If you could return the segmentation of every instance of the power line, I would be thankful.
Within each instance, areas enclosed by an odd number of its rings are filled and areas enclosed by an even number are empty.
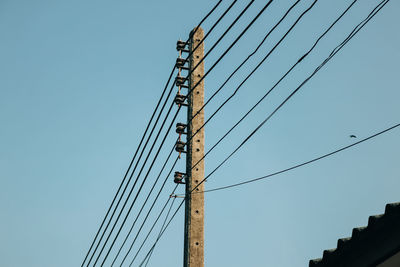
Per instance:
[[[189,95],[204,79],[213,69],[226,55],[230,50],[241,38],[254,23],[261,15],[267,8],[272,2],[274,0],[270,0],[260,11],[256,16],[246,27],[239,35],[224,52],[216,61],[200,80],[197,83],[188,93],[187,95]],[[178,113],[181,107],[180,105],[177,112]],[[245,9],[248,7],[247,5]],[[253,2],[252,0],[251,4]],[[188,77],[190,75],[189,73]],[[187,98],[187,96],[184,97]]]
[[[159,179],[161,174],[173,151],[172,149],[171,151],[168,158],[162,168],[152,187],[150,192],[147,197],[133,223],[120,248],[118,252],[114,258],[112,265],[113,265],[119,255],[121,251],[132,231],[134,226],[138,219],[148,200],[155,186]],[[136,236],[129,249],[128,254],[131,249],[139,233],[151,212],[161,193],[171,173],[176,165],[177,161],[178,161],[179,157],[177,157],[166,177],[163,182],[149,210],[146,215],[144,220]],[[125,256],[124,259],[126,258]]]
[[[148,153],[140,170],[140,172],[131,189],[128,194],[128,196],[124,203],[110,232],[97,258],[96,257],[95,265],[98,260],[112,232],[122,213],[125,206],[139,179],[141,173],[150,155],[165,124],[172,109],[173,105],[171,105],[154,140],[152,145]],[[95,253],[108,227],[111,222],[114,215],[127,189],[135,171],[144,152],[148,142],[151,136],[150,134],[145,145],[142,150],[138,160],[122,193],[119,200],[116,205],[108,223],[98,243],[94,252]],[[172,85],[169,94],[171,93],[174,85]],[[164,109],[166,102],[165,100],[163,107]],[[156,125],[154,125],[152,131],[154,130]],[[94,254],[94,253],[89,261],[89,264]],[[170,131],[168,129],[167,133]],[[161,111],[159,115],[161,115]]]
[[[168,80],[166,84],[162,94],[148,124],[141,140],[133,158],[132,159],[130,164],[113,200],[103,220],[89,249],[81,266],[83,266],[90,252],[93,247],[98,236],[102,228],[121,189],[132,166],[138,152],[140,148],[155,114],[159,106],[169,84],[175,70],[177,64],[175,64],[172,70]],[[88,266],[94,255],[109,225],[128,186],[130,182],[134,172],[133,171],[117,203],[106,227],[104,230],[102,235],[87,265]],[[160,116],[165,106],[165,104],[170,95],[172,91],[173,85],[168,95],[152,129],[150,134],[143,148],[136,165],[135,166],[134,170],[139,162],[142,154],[145,149],[150,138],[158,122]],[[200,22],[194,31],[195,32],[200,26],[214,11],[222,2],[222,0],[217,2],[217,3]],[[139,177],[136,178],[135,185],[137,181]],[[203,42],[206,37],[201,41]],[[188,39],[186,43],[190,40]]]
[[[170,96],[172,92],[172,87],[166,98],[162,107],[159,112],[159,113],[147,139],[142,149],[138,159],[123,190],[120,197],[117,202],[106,226],[104,229],[102,234],[93,252],[93,253],[88,262],[87,265],[88,266],[93,258],[103,238],[111,222],[126,191],[132,179],[134,173],[139,163],[148,144],[160,118],[164,109],[168,99]],[[170,113],[168,113],[163,122],[161,128],[160,126],[159,132],[154,142],[157,140],[158,136],[162,129],[166,121],[169,114]],[[132,191],[138,181],[139,176],[138,176],[133,185],[132,189]],[[152,147],[149,152],[150,153],[151,153]],[[128,173],[129,169],[127,172]]]
[[[217,109],[206,121],[192,136],[190,139],[191,139],[216,115],[226,103],[230,101],[236,94],[239,90],[256,71],[274,51],[281,43],[294,28],[302,18],[302,17],[310,11],[313,7],[316,4],[317,0],[314,0],[314,1],[310,7],[303,12],[289,29],[267,54],[257,65],[247,76],[239,85],[235,90],[233,94],[226,99]],[[300,0],[298,0],[298,1],[294,3],[286,13],[278,22],[268,33],[260,45],[262,45],[262,44],[265,40],[272,32],[283,20],[291,10],[293,8],[298,4]],[[259,45],[255,50],[259,49]],[[230,79],[231,76],[227,78]],[[251,55],[254,53],[250,54]]]
[[[323,63],[318,67],[316,69],[296,90],[300,88],[324,66],[332,57],[336,55],[336,53],[340,51],[348,41],[352,39],[385,5],[390,1],[388,0],[384,0],[379,4],[378,4],[364,20],[359,24],[356,27],[342,43],[338,45]],[[183,204],[185,200],[182,200],[178,207],[158,237],[149,251],[146,255],[146,259],[158,242],[163,234],[170,224]],[[217,168],[204,179],[200,182],[203,182],[218,169],[222,165],[220,164]],[[223,164],[232,154],[221,163]],[[246,141],[253,134],[253,132],[249,137],[244,140]],[[191,193],[197,188],[195,186]],[[260,128],[257,126],[256,130]],[[271,114],[270,116],[266,119],[270,118]],[[262,124],[266,122],[264,121]]]
[[[295,63],[277,83],[257,102],[244,116],[213,145],[207,152],[203,157],[194,164],[192,168],[194,168],[209,154],[235,129],[271,92],[303,59],[307,56],[303,56]],[[295,22],[280,40],[274,47],[259,63],[245,79],[241,83],[236,89],[234,93],[226,100],[224,102],[210,117],[201,127],[200,129],[205,126],[206,123],[210,121],[210,120],[222,107],[224,105],[235,95],[240,88],[268,57],[273,51],[284,39],[301,19],[304,15],[310,11],[318,0],[314,0],[314,1],[298,18]],[[321,37],[316,40],[316,45],[320,40],[332,27],[349,9],[357,0],[355,0],[342,14],[324,33]],[[309,50],[307,54],[314,49],[315,45]],[[196,132],[192,137],[197,133]]]
[[[135,197],[117,233],[113,240],[109,249],[101,265],[103,265],[108,256],[120,233],[136,201],[144,185],[151,170],[153,165],[155,162],[169,132],[179,112],[180,108],[179,107],[175,114],[160,146],[152,162],[146,175],[143,180],[142,184],[141,184]],[[95,263],[96,264],[100,257],[120,217],[125,207],[136,184],[137,179],[134,184],[132,188],[128,194],[128,196],[121,209],[114,224],[103,245],[98,256],[97,257]],[[167,114],[151,148],[149,153],[144,162],[142,166],[137,177],[140,176],[147,161],[158,137],[165,123],[174,104],[173,101],[167,113]],[[172,84],[171,91],[174,86]],[[131,175],[133,177],[133,171]]]
[[[205,59],[214,49],[226,35],[238,21],[244,14],[248,9],[254,2],[256,0],[251,0],[247,5],[235,19],[228,27],[224,32],[213,45],[204,56],[198,63],[197,65],[193,67],[185,78],[183,82],[186,82],[189,78],[190,76]],[[229,8],[230,9],[236,2],[237,1],[234,1]],[[198,48],[200,45],[199,43],[194,50]],[[190,55],[189,55],[186,59],[187,62]],[[191,53],[192,54],[194,51]]]
[[[228,48],[219,58],[213,65],[210,69],[202,78],[203,80],[207,74],[216,66],[229,51],[237,42],[252,25],[260,16],[272,2],[272,0],[268,2],[256,16],[247,26],[235,40]],[[180,107],[179,107],[175,116],[171,123],[170,127],[171,127],[174,121],[176,116],[180,109]],[[124,220],[125,222],[127,217],[129,214],[129,210],[128,213]],[[122,228],[122,226],[119,231],[119,233]],[[115,242],[116,238],[115,238],[113,243]],[[193,88],[191,91],[192,91],[195,89]],[[198,82],[197,86],[199,84]]]
[[[222,2],[222,0],[219,0],[213,7],[206,15],[198,24],[195,29],[194,31],[195,33],[202,24],[215,10]],[[185,43],[185,45],[187,45],[190,39],[189,37]]]
[[[150,229],[148,233],[142,242],[142,243],[134,257],[130,264],[130,266],[131,266],[133,262],[136,258],[138,254],[144,245],[148,238],[158,221],[164,211],[170,200],[172,195],[173,195],[178,186],[178,184],[177,184],[172,191],[171,195],[169,197],[168,195],[168,198],[161,211],[157,217],[155,221]],[[159,234],[159,238],[162,234],[161,231],[162,231],[162,227],[160,232]],[[162,224],[165,225],[165,222]]]
[[[316,0],[310,7],[310,8],[303,12],[293,25],[290,28],[283,37],[274,47],[261,62],[241,84],[239,87],[246,81],[265,60],[272,52],[284,39],[299,21],[312,7],[316,2]],[[239,68],[253,55],[254,55],[262,44],[271,33],[282,21],[289,13],[298,3],[300,1],[297,1],[297,2],[293,4],[280,20],[278,22],[267,34],[262,41],[258,46],[254,52],[248,56],[246,60],[239,66]],[[201,158],[196,164],[202,160]],[[193,136],[189,139],[193,138],[194,134]],[[238,89],[237,89],[235,93],[234,94],[236,93]]]
[[[343,147],[310,160],[279,171],[263,176],[256,178],[248,180],[242,182],[229,185],[211,189],[202,191],[203,192],[193,192],[192,194],[200,193],[205,192],[210,192],[222,190],[243,185],[261,180],[287,172],[304,166],[323,159],[348,149],[352,147],[367,141],[385,133],[394,129],[400,126],[400,123],[395,125],[377,133],[370,136],[359,141]]]
[[[242,82],[236,89],[234,93],[223,103],[221,107],[217,109],[217,111],[213,113],[209,119],[201,126],[199,130],[194,133],[188,140],[188,143],[199,131],[201,129],[207,124],[220,109],[226,103],[236,94],[239,89],[248,79],[259,67],[269,56],[276,48],[286,37],[290,32],[297,24],[306,13],[309,12],[316,2],[316,0],[308,9],[304,11],[290,28],[284,35],[280,40],[255,68]],[[300,0],[292,5],[287,11],[284,15],[274,26],[265,36],[261,42],[257,47],[239,66],[229,77],[217,91],[221,89],[239,68],[244,65],[247,60],[257,52],[257,51],[276,27],[281,23],[294,7],[298,4]],[[208,151],[206,155],[195,164],[192,169],[212,151],[219,142]],[[207,103],[200,109],[204,108]],[[200,112],[198,111],[196,115]],[[225,138],[226,136],[222,137]]]
[[[205,78],[214,68],[226,55],[230,50],[241,38],[254,23],[262,14],[268,7],[272,2],[274,0],[270,0],[260,11],[256,16],[246,27],[231,44],[224,52],[214,63],[201,79],[198,81],[188,93],[185,97],[186,100],[187,96],[205,79]],[[189,73],[186,78],[188,78],[190,74],[191,73]],[[180,105],[178,109],[179,111],[180,107]],[[245,9],[248,7],[247,5]],[[254,0],[250,3],[251,4]]]
[[[123,263],[124,263],[130,252],[141,231],[143,228],[158,198],[159,197],[162,190],[165,185],[165,184],[168,179],[165,179],[162,186],[157,195],[156,198],[151,206],[142,223],[134,239],[131,244],[122,261],[120,265],[121,267]],[[170,172],[168,174],[168,178],[174,168],[176,163],[176,160],[174,164],[171,168]]]
[[[128,216],[143,186],[152,167],[164,142],[163,140],[162,143],[144,179],[131,206],[130,207],[118,231],[116,236],[113,241],[103,261],[102,265],[104,264],[113,246],[121,231],[123,226],[125,223]],[[109,234],[105,242],[102,247],[98,256],[96,259],[95,264],[99,260],[100,256],[106,245],[116,225],[131,194],[135,185],[134,183],[134,185],[129,193],[127,198]],[[138,176],[139,177],[148,158],[155,143],[155,141],[154,141],[153,145],[150,150],[149,154],[146,158],[142,168],[141,169]],[[179,107],[169,127],[169,129],[171,128],[180,109],[180,107]],[[174,103],[172,102],[169,110],[163,123],[163,125],[170,112],[172,107]],[[165,139],[169,131],[170,130],[168,130],[164,138],[165,141]],[[173,87],[173,85],[172,84],[171,91]],[[161,130],[163,126],[160,129],[159,134]],[[157,134],[156,140],[157,140],[158,136]],[[133,176],[133,173],[130,175]],[[101,243],[99,242],[98,246]],[[205,39],[204,37],[203,40]]]
[[[166,84],[159,100],[153,113],[142,137],[140,141],[136,151],[130,163],[121,183],[111,203],[101,224],[95,236],[85,257],[81,265],[81,267],[83,267],[93,247],[104,224],[119,193],[126,179],[135,159],[140,148],[146,135],[150,125],[159,106],[169,84],[175,70],[175,65],[173,68]]]
[[[158,235],[159,237],[161,233],[161,232],[165,225],[168,219],[170,213],[172,209],[174,203],[176,199],[177,198],[173,198],[173,201],[172,201],[169,209],[166,216],[164,221],[160,229],[160,231]],[[154,251],[154,248],[153,248],[150,254],[147,258],[147,261],[145,267],[147,266]],[[140,267],[142,265],[141,263]]]
[[[264,10],[268,7],[269,3],[260,11],[260,12],[256,17],[242,33],[237,39],[238,40],[243,34],[259,16],[260,15],[261,15]],[[218,41],[222,39],[222,38],[227,32],[226,30],[225,32],[217,42],[218,44]],[[250,6],[248,5],[245,9],[245,10],[243,10],[241,14],[245,13],[243,12]],[[133,243],[135,242],[133,242],[131,246],[132,248]],[[135,237],[135,240],[134,241],[137,239]],[[215,47],[215,46],[216,45],[212,46]],[[233,25],[232,23],[231,26]],[[128,252],[127,255],[129,252],[128,250]],[[228,29],[229,31],[229,28]],[[143,224],[142,225],[143,227]]]
[[[246,27],[231,44],[224,52],[215,62],[210,68],[204,75],[204,76],[199,79],[199,80],[188,93],[187,95],[194,91],[194,90],[205,78],[215,67],[226,55],[230,50],[242,37],[247,31],[261,15],[262,15],[272,2],[274,0],[270,0],[260,11]],[[188,96],[184,97],[187,98],[187,97]]]
[[[110,247],[101,265],[102,266],[107,258],[121,231],[140,193],[154,164],[169,133],[171,129],[173,122],[171,123],[166,132],[154,157],[146,174],[131,205],[130,206],[127,213],[124,218],[118,231],[112,242]],[[97,258],[96,257],[95,265],[100,257],[102,252],[104,249],[108,241],[111,236],[114,229],[117,224],[120,217],[133,191],[134,187],[132,187],[128,194],[128,195],[118,215],[116,220],[113,225],[109,234],[106,239],[105,243],[103,245]],[[137,177],[139,177],[144,169],[146,163],[150,156],[156,142],[153,142],[148,154],[146,157]],[[173,103],[172,103],[163,122],[157,135],[155,140],[157,140],[166,121],[173,107]],[[177,118],[178,113],[176,113],[172,120],[172,122]]]
[[[291,11],[300,1],[301,0],[298,0],[288,9],[284,15],[272,29],[267,33],[259,44],[253,52],[249,54],[246,58],[229,76],[222,84],[213,94],[206,102],[194,115],[189,122],[190,123],[192,119],[198,115],[208,104],[223,88],[236,73],[250,58],[256,54],[256,53],[276,27],[282,22]],[[195,134],[191,137],[192,138],[193,138]]]
[[[370,140],[383,134],[395,129],[395,128],[400,127],[400,123],[392,126],[386,129],[381,131],[361,140],[333,151],[299,164],[293,166],[273,173],[267,175],[237,183],[226,186],[211,189],[198,192],[192,192],[192,194],[203,193],[218,191],[227,189],[259,181],[290,171],[304,166],[315,162],[331,156],[338,153],[365,142]],[[153,246],[150,251],[150,255],[146,256],[146,257],[143,261],[150,258],[155,246]],[[174,198],[181,196],[185,195],[175,195]],[[162,230],[161,230],[158,238],[161,236]],[[160,228],[163,229],[163,227]]]
[[[214,29],[225,16],[237,2],[237,0],[234,0],[231,4],[223,13],[218,19],[212,26],[208,32],[207,32],[203,38],[193,49],[188,55],[185,60],[185,62],[187,62],[191,56],[198,48],[204,41]],[[192,34],[195,34],[199,26],[197,26]],[[186,46],[188,43],[189,42],[185,42]],[[201,60],[204,60],[205,56],[204,58]],[[220,39],[222,39],[221,37]]]
[[[145,259],[148,257],[152,250],[154,250],[155,247],[158,242],[176,215],[182,206],[185,200],[184,198],[180,203],[179,205],[171,217],[168,221],[168,222],[162,230],[161,228],[161,231],[156,240],[153,244],[149,251],[148,252],[145,257]],[[132,265],[138,254],[140,250],[141,249],[139,249],[135,256],[135,258],[131,261],[130,266]],[[144,259],[141,264],[139,265],[142,265],[144,261]],[[149,235],[151,231],[150,231],[148,235]],[[144,243],[143,241],[143,243],[142,246]]]
[[[247,26],[240,34],[230,46],[225,51],[218,59],[208,71],[201,79],[190,91],[188,94],[193,91],[198,84],[200,84],[201,80],[203,80],[222,59],[229,51],[240,39],[245,33],[260,16],[272,2],[272,0],[271,0],[264,6],[256,16]],[[247,9],[254,1],[251,1],[240,14],[239,17],[244,14],[244,13]],[[217,41],[218,43],[227,32],[226,30],[219,40]],[[227,29],[230,29],[237,20],[233,21],[235,22]],[[179,107],[177,112],[179,111],[180,107]],[[212,46],[215,47],[215,46],[216,45]]]
[[[127,239],[131,232],[133,228],[133,227],[141,213],[147,201],[157,182],[159,177],[170,157],[173,150],[172,150],[163,166],[161,171],[152,187],[152,188],[145,201],[136,218],[127,236],[124,241],[115,258],[113,262],[114,263],[120,252]],[[204,42],[204,41],[222,19],[229,11],[237,1],[234,1],[223,13],[218,19],[212,26],[211,28],[204,37],[199,43],[189,54],[187,58],[189,58],[191,54],[193,54],[195,50],[199,47],[200,44]],[[194,32],[196,32],[198,28],[199,27],[196,27]],[[171,92],[173,87],[172,85]],[[174,166],[177,163],[175,162]],[[216,7],[215,5],[214,10]]]
[[[124,257],[122,263],[121,261],[121,266],[127,257],[136,241],[148,218],[162,191],[175,166],[179,157],[177,157],[173,165],[172,165],[170,170],[166,176],[161,187],[154,200],[145,217],[138,231],[135,236],[135,237],[130,246]],[[133,224],[130,230],[132,230],[134,224]],[[122,246],[121,244],[120,250],[121,250],[124,244]],[[138,214],[137,218],[138,218],[140,214]],[[127,236],[128,238],[129,234],[129,232]],[[126,237],[125,241],[127,239]]]
[[[339,52],[350,39],[352,39],[359,30],[366,25],[366,24],[372,17],[376,15],[383,6],[386,5],[389,0],[383,0],[368,16],[366,19],[356,26],[357,30],[353,30],[347,38],[333,50],[331,54],[315,69],[313,73],[304,80],[281,104],[254,129],[231,154],[227,157],[209,174],[192,189],[192,192],[201,184],[205,181],[223,165],[225,164],[227,160],[237,152],[256,132],[276,113],[282,106],[286,104],[288,100],[292,97],[312,78],[325,64],[329,62],[331,58]]]

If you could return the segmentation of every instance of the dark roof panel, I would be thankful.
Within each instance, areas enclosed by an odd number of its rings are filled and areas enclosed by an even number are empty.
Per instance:
[[[344,267],[349,266],[353,267],[362,266],[375,266],[394,254],[400,250],[400,202],[386,205],[384,214],[369,217],[368,226],[364,227],[354,228],[352,232],[352,236],[348,238],[342,238],[338,240],[337,248],[323,251],[323,258],[310,260],[309,267]]]

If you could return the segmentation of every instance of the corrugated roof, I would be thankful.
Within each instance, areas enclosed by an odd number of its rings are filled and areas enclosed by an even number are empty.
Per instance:
[[[400,250],[400,202],[396,203],[386,204],[385,213],[380,215],[370,216],[368,222],[368,227],[353,228],[352,237],[339,239],[337,243],[337,248],[323,251],[323,258],[310,260],[309,267],[342,267],[349,266],[353,267],[362,266],[375,266],[393,255]]]

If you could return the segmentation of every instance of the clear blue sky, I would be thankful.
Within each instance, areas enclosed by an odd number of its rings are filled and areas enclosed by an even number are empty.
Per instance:
[[[101,1],[0,0],[0,213],[0,267],[62,267],[79,266],[122,178],[177,56],[175,48],[177,38],[186,39],[190,31],[216,1]],[[300,267],[307,266],[310,259],[321,257],[324,249],[334,248],[338,238],[350,236],[352,228],[367,225],[368,216],[384,212],[385,203],[400,201],[400,130],[394,130],[371,141],[319,162],[268,180],[206,195],[206,266],[259,266]],[[399,85],[400,38],[398,33],[400,2],[391,0],[388,5],[322,70],[294,97],[222,168],[206,184],[206,188],[212,188],[267,174],[307,160],[353,142],[348,136],[353,133],[360,139],[400,122]],[[232,100],[206,128],[206,150],[211,147],[240,116],[253,105],[306,50],[334,19],[350,4],[350,0],[320,1]],[[206,175],[267,115],[284,99],[377,4],[377,0],[360,0],[308,58],[206,160]],[[270,8],[266,11],[237,45],[206,79],[206,99],[212,94],[230,73],[255,47],[265,34],[294,1],[274,1]],[[180,211],[158,245],[149,266],[178,266],[182,265],[183,229],[184,214]],[[301,11],[311,4],[311,0],[303,0],[263,46],[259,52],[206,109],[206,117],[212,113],[259,60],[285,32]],[[207,70],[266,2],[258,0],[205,62]],[[212,45],[248,1],[240,1],[205,42],[206,49]],[[149,180],[153,181],[176,136],[172,133]],[[231,1],[225,1],[203,26],[206,32]],[[157,208],[165,201],[174,185],[171,178]],[[183,158],[175,169],[184,171]],[[185,121],[185,114],[181,111],[179,121]]]

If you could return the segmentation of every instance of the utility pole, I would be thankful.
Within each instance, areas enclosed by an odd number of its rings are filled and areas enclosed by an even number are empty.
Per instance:
[[[204,75],[204,61],[198,65],[204,56],[204,44],[197,45],[203,40],[204,34],[204,30],[200,27],[192,31],[189,46],[189,50],[191,53],[195,47],[196,49],[191,55],[189,63],[191,74],[189,78],[189,92],[191,92],[188,96],[188,120],[187,129],[188,143],[187,141],[186,174],[185,225],[184,254],[184,267],[204,267],[204,193],[194,193],[204,191],[204,183],[198,185],[204,178],[204,160],[198,163],[204,156],[204,127],[198,133],[197,130],[204,125],[204,110],[195,115],[204,104],[204,79],[194,88],[195,85],[201,80]],[[197,186],[195,191],[191,195],[191,191]],[[190,137],[197,132],[196,137]],[[197,166],[193,167],[197,162]],[[197,66],[195,70],[192,69]]]
[[[204,178],[204,128],[202,128],[204,121],[204,110],[198,111],[204,106],[204,63],[203,59],[204,55],[204,46],[203,42],[204,32],[202,28],[196,27],[190,34],[190,39],[188,43],[181,41],[177,41],[177,49],[179,52],[179,57],[177,60],[178,75],[176,78],[176,84],[178,87],[178,93],[175,98],[175,102],[179,107],[184,106],[188,107],[187,120],[187,124],[177,123],[176,131],[179,135],[175,150],[180,153],[186,153],[186,173],[175,172],[174,178],[174,182],[178,184],[185,184],[185,218],[184,241],[184,267],[204,267],[204,183],[200,184]],[[187,70],[191,75],[187,78],[181,77],[181,70]],[[187,88],[189,92],[187,96],[181,95],[181,88]],[[183,52],[190,54],[188,61],[181,57]],[[188,139],[186,143],[181,140],[181,135],[186,135]],[[184,65],[189,62],[188,68]],[[190,49],[185,49],[188,44]],[[188,85],[184,84],[188,80]]]

